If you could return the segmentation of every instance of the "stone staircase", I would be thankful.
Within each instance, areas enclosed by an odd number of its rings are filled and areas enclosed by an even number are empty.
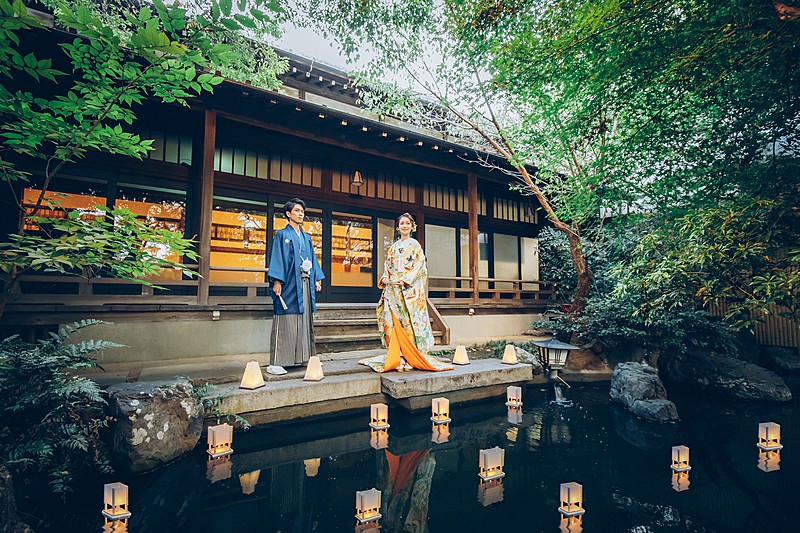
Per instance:
[[[372,349],[376,349],[381,347],[380,335],[378,331],[375,304],[341,303],[333,303],[327,304],[319,303],[314,318],[315,341],[317,354]],[[434,338],[437,345],[443,344],[444,333],[434,328]]]

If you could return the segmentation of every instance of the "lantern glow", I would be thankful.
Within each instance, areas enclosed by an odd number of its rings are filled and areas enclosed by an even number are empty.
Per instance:
[[[563,369],[566,365],[570,350],[578,349],[578,347],[553,339],[545,341],[535,341],[532,343],[539,348],[539,359],[543,367],[548,370],[556,370]]]
[[[454,364],[462,365],[466,365],[470,363],[465,346],[461,345],[456,347],[454,356],[452,362]]]
[[[304,378],[303,377],[304,381],[319,381],[323,379],[324,375],[321,361],[319,356],[311,356],[308,362],[308,364]]]
[[[767,451],[778,450],[784,448],[780,441],[780,425],[774,422],[766,422],[764,423],[759,423],[758,432],[758,440],[757,445],[759,449]]]
[[[481,480],[479,484],[478,496],[478,500],[485,508],[496,503],[502,502],[504,497],[504,487],[502,478],[498,478],[493,480],[485,481]]]
[[[685,471],[681,472],[673,471],[671,481],[673,490],[677,492],[681,492],[689,489],[690,483],[689,476],[689,472]]]
[[[438,423],[434,422],[432,425],[432,436],[431,441],[436,444],[441,444],[445,443],[449,441],[450,433],[449,424],[445,423]]]
[[[371,447],[377,450],[384,449],[388,447],[388,429],[370,429],[370,443]]]
[[[479,455],[479,476],[485,481],[505,477],[505,472],[503,471],[504,465],[504,460],[505,450],[497,446],[493,448],[480,450]]]
[[[509,423],[518,425],[522,423],[523,417],[522,409],[514,407],[508,407],[507,419]]]
[[[511,344],[507,344],[504,350],[504,354],[501,362],[505,364],[517,364],[518,360],[515,347]]]
[[[522,388],[518,386],[509,386],[507,389],[507,397],[506,406],[511,407],[522,407]]]
[[[209,457],[207,464],[207,470],[206,477],[212,484],[232,477],[232,466],[233,464],[229,456],[220,456],[222,457],[213,458]]]
[[[239,388],[251,390],[257,389],[266,385],[258,361],[251,361],[247,363]]]
[[[441,397],[432,399],[432,415],[430,419],[435,424],[445,424],[451,422],[451,418],[449,416],[449,400],[445,398]]]
[[[239,475],[239,479],[241,488],[243,494],[248,495],[254,493],[260,475],[261,469],[249,472]]]
[[[569,482],[560,484],[560,505],[558,509],[561,514],[566,517],[581,515],[585,513],[583,506],[582,485],[576,482]]]
[[[689,463],[689,447],[682,445],[672,447],[672,458],[671,469],[676,472],[687,472],[692,469]]]
[[[368,490],[356,492],[356,519],[361,523],[377,520],[381,518],[380,510],[381,502],[381,491],[374,488]]]
[[[119,520],[128,518],[132,515],[129,510],[129,501],[128,486],[119,482],[104,484],[104,507],[101,513],[107,518],[113,520]]]
[[[765,472],[780,471],[780,450],[775,450],[759,450],[759,456],[757,464],[759,469]]]
[[[582,533],[582,515],[568,516],[564,516],[562,515],[560,523],[560,533]]]
[[[212,458],[222,457],[233,453],[233,449],[231,448],[233,435],[233,427],[226,423],[209,427],[207,435],[208,453]]]
[[[388,422],[388,405],[381,403],[376,404],[372,404],[370,410],[370,427],[374,429],[388,429],[390,426]]]
[[[311,458],[303,461],[304,463],[305,475],[308,477],[315,477],[318,473],[321,462],[321,458]]]

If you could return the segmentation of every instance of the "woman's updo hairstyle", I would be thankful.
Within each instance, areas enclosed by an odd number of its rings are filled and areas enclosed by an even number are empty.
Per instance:
[[[412,224],[412,233],[417,231],[417,227],[416,222],[413,216],[410,213],[406,212],[397,217],[395,226],[398,237],[400,232],[396,229],[399,228],[399,223],[402,218],[406,218],[410,220]]]

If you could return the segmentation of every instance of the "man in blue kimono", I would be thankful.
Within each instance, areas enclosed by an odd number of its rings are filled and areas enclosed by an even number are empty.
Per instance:
[[[274,314],[270,344],[270,365],[266,370],[271,373],[285,373],[284,366],[306,365],[310,357],[315,355],[313,324],[313,314],[316,302],[315,291],[321,291],[321,282],[325,277],[315,255],[312,240],[302,227],[305,216],[305,203],[300,198],[294,198],[284,204],[284,213],[288,221],[287,226],[276,233],[271,250],[268,277],[272,284],[272,293],[274,308]]]

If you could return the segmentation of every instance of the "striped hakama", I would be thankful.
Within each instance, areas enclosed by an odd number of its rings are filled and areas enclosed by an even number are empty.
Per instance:
[[[302,278],[303,303],[305,312],[301,314],[274,315],[271,333],[270,348],[270,365],[288,367],[307,364],[311,356],[316,355],[315,350],[311,296],[310,275],[305,272],[301,272]]]

